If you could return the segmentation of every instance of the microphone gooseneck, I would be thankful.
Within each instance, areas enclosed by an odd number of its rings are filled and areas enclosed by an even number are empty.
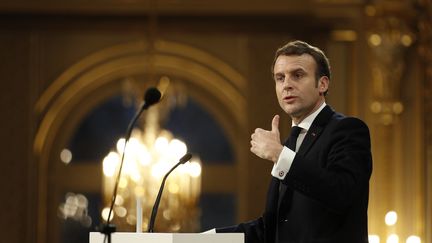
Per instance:
[[[152,87],[146,90],[144,99],[144,103],[135,115],[129,124],[126,132],[125,143],[124,143],[122,156],[118,173],[115,183],[112,198],[108,215],[107,222],[101,229],[101,233],[105,234],[108,238],[108,243],[112,242],[111,241],[111,233],[115,232],[116,229],[114,225],[110,224],[110,220],[117,195],[117,192],[120,179],[126,151],[126,146],[129,140],[134,126],[140,116],[144,110],[148,109],[151,105],[155,104],[159,101],[161,97],[161,92],[156,88]]]
[[[157,196],[152,210],[150,221],[149,220],[148,232],[154,232],[154,225],[157,213],[161,198],[165,183],[166,180],[170,173],[175,169],[181,164],[183,164],[190,160],[192,157],[193,156],[189,153],[187,153],[181,158],[180,158],[179,162],[168,171],[165,175],[161,183],[161,185]]]

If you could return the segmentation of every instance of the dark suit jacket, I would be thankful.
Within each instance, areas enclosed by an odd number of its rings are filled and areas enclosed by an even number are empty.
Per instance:
[[[272,243],[276,242],[285,243],[361,243],[368,242],[367,217],[369,182],[372,170],[372,165],[369,130],[365,123],[356,118],[347,117],[334,111],[327,105],[317,116],[307,133],[294,159],[290,169],[283,181],[272,177],[267,196],[266,207],[263,216],[256,220],[229,227],[216,229],[216,232],[245,232],[246,243]],[[279,183],[284,183],[288,188],[278,207],[279,189]]]

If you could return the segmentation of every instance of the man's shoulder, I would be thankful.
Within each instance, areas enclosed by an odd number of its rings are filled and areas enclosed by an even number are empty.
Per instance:
[[[352,116],[348,116],[342,113],[335,111],[331,106],[327,105],[320,113],[317,117],[315,121],[317,125],[320,124],[326,126],[330,125],[331,126],[338,126],[359,127],[368,129],[368,127],[366,123],[361,119],[357,117]]]
[[[341,113],[337,112],[335,112],[330,120],[329,125],[331,125],[339,128],[358,128],[365,129],[369,130],[368,125],[361,119],[357,117],[351,116],[347,116]]]

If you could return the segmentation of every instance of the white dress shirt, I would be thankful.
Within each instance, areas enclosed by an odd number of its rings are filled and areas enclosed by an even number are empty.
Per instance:
[[[325,101],[317,110],[308,116],[304,119],[298,124],[294,124],[292,121],[292,126],[298,126],[302,129],[297,139],[296,144],[296,149],[297,150],[293,151],[285,146],[284,146],[282,151],[279,157],[277,162],[275,163],[271,172],[272,176],[273,176],[281,180],[283,180],[290,169],[295,156],[303,141],[312,123],[320,112],[326,105]]]

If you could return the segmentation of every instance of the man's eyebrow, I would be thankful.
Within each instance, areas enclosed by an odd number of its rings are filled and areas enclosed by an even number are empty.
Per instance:
[[[288,72],[291,73],[295,73],[301,71],[302,72],[306,72],[305,69],[301,68],[303,67],[299,67],[294,69],[293,69]]]

